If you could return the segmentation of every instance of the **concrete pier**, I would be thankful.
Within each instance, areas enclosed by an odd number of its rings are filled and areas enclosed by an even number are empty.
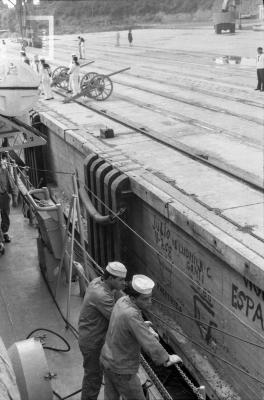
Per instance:
[[[195,29],[135,31],[134,47],[130,48],[121,38],[121,47],[115,48],[115,33],[86,34],[86,41],[89,45],[89,57],[97,59],[92,69],[105,74],[130,64],[132,70],[114,78],[114,93],[104,104],[87,100],[88,109],[77,103],[62,104],[62,97],[57,93],[54,100],[46,102],[42,99],[36,107],[42,124],[40,128],[48,142],[45,158],[46,169],[50,170],[66,209],[73,190],[71,174],[77,172],[79,183],[84,185],[95,206],[104,214],[124,208],[125,212],[121,220],[109,227],[98,226],[89,216],[87,232],[91,256],[103,267],[108,259],[119,259],[127,264],[130,273],[146,273],[156,281],[154,312],[152,316],[162,336],[180,355],[201,384],[205,382],[208,395],[216,399],[260,400],[264,387],[262,354],[258,348],[263,346],[263,306],[264,266],[263,169],[263,94],[254,90],[256,83],[256,72],[254,66],[238,64],[214,64],[215,57],[230,55],[253,58],[262,37],[260,32],[242,31],[233,36],[215,36],[212,29],[204,28]],[[53,65],[66,64],[76,45],[74,37],[68,36],[57,40],[58,57]],[[100,138],[100,128],[113,128],[115,136],[109,139]]]

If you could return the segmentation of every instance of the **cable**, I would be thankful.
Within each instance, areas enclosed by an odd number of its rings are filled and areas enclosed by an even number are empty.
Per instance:
[[[104,271],[102,267],[99,266],[99,265],[87,251],[87,250],[83,248],[79,242],[78,243],[77,239],[74,239],[74,241],[81,249],[85,251],[87,256],[95,265],[98,270],[98,273],[99,271],[100,275],[103,275]]]
[[[153,297],[152,296],[152,300],[157,303],[179,314],[196,322],[197,322],[202,325],[207,326],[211,329],[213,329],[233,338],[254,346],[258,348],[264,349],[264,346],[262,346],[254,342],[249,341],[233,334],[211,325],[205,322],[204,322],[197,318],[191,316],[180,311],[175,308],[164,303]],[[86,252],[88,257],[91,259],[102,272],[103,274],[103,271],[92,257]],[[86,282],[89,283],[89,281],[84,274],[80,271],[80,273]],[[82,247],[79,242],[75,239],[77,245],[78,244],[82,249]],[[77,252],[75,253],[79,256],[82,254]]]
[[[241,341],[259,348],[264,349],[264,346],[262,346],[254,342],[249,341],[238,336],[232,334],[228,332],[204,322],[197,318],[191,316],[180,311],[173,307],[168,305],[165,303],[161,302],[157,299],[152,297],[152,300],[157,303],[179,314],[196,322],[197,322],[202,325],[207,326],[211,329],[213,330],[213,329],[222,333],[228,336],[232,337]]]
[[[259,379],[240,368],[235,365],[227,360],[217,355],[209,350],[208,349],[197,342],[191,339],[190,338],[190,337],[183,333],[178,331],[176,328],[170,325],[164,320],[156,314],[151,311],[148,310],[148,313],[152,314],[154,317],[158,319],[165,325],[170,329],[175,331],[179,334],[185,337],[191,342],[205,351],[214,357],[229,365],[240,372],[244,373],[246,375],[252,379],[263,385],[264,385],[264,381],[259,380]]]
[[[86,189],[111,212],[112,212],[115,217],[120,221],[130,230],[146,244],[155,252],[162,257],[166,261],[172,265],[188,279],[192,281],[195,284],[201,289],[203,288],[199,284],[186,274],[182,271],[174,264],[168,260],[133,229],[127,224],[116,214],[97,196],[85,185]],[[210,325],[186,314],[180,312],[174,308],[164,304],[165,303],[160,303],[167,307],[167,308],[179,313],[186,317],[199,322],[199,323],[204,325],[213,328],[218,331],[244,342],[248,343],[260,348],[264,349],[264,346],[262,346],[231,334],[218,328],[210,326]],[[211,295],[212,298],[222,306],[236,318],[245,326],[250,329],[255,333],[263,339],[263,336],[245,323],[235,314],[227,307],[221,302],[213,296]],[[98,270],[101,275],[103,270],[90,255],[85,249],[84,249],[88,257],[94,264]],[[78,241],[74,239],[75,243],[83,250],[83,248]],[[81,255],[77,253],[77,254],[81,259]],[[84,278],[88,282],[87,278],[85,276]],[[67,174],[75,174],[73,173],[64,173]],[[84,183],[83,182],[78,179],[79,182]],[[44,171],[49,171],[48,169]],[[62,173],[64,172],[59,172]]]
[[[77,330],[64,316],[56,300],[54,295],[46,278],[42,270],[41,269],[42,276],[45,282],[49,292],[60,314],[65,323],[67,328],[69,327],[76,338],[78,339],[78,335],[79,335]]]
[[[21,166],[18,168],[22,169],[34,171],[39,172],[46,172],[58,174],[70,175],[74,175],[76,173],[74,172],[69,172],[52,170],[44,169],[38,169],[27,166]]]
[[[155,253],[179,272],[187,279],[190,281],[200,289],[203,290],[204,288],[198,283],[183,271],[175,264],[171,261],[167,259],[164,255],[157,250],[132,228],[123,220],[120,217],[117,213],[116,213],[94,193],[87,186],[84,182],[78,179],[78,181],[82,183],[90,194],[97,200],[110,212],[128,229],[136,236],[147,246]],[[263,335],[247,324],[240,318],[235,313],[219,300],[211,294],[211,297],[215,302],[221,306],[235,318],[244,326],[253,332],[263,340],[264,340]]]
[[[83,390],[81,389],[78,390],[70,394],[65,397],[61,397],[55,390],[53,390],[53,394],[60,400],[65,400],[75,395],[76,394],[80,393]]]
[[[189,280],[191,281],[200,288],[203,288],[199,284],[182,271],[176,266],[171,262],[165,258],[165,256],[158,251],[126,223],[116,214],[90,190],[90,189],[86,187],[87,190],[99,201],[111,212],[131,231],[145,243],[149,247],[157,254],[161,256],[167,262],[172,265]],[[242,372],[251,378],[262,384],[264,384],[262,381],[250,374],[245,372],[245,371],[226,360],[216,355],[205,348],[198,343],[190,339],[187,335],[182,335],[185,336],[192,342],[201,348],[205,351],[236,369],[241,372]],[[222,303],[217,299],[211,296],[213,299],[233,315],[237,319],[244,325],[262,338],[263,338],[259,333],[249,326],[242,321],[229,309]],[[155,317],[159,319],[166,325],[175,330],[175,328],[170,327],[167,323],[157,316],[156,314],[152,313]],[[91,259],[95,262],[91,256],[87,253],[90,259]],[[237,339],[245,341],[243,339],[236,337]],[[82,246],[75,240],[82,249]],[[96,262],[97,267],[101,268]],[[201,320],[198,322],[202,324]],[[226,332],[221,331],[224,333]]]
[[[254,342],[249,341],[238,336],[232,334],[219,328],[212,326],[209,324],[189,315],[182,312],[173,307],[161,302],[158,300],[154,298],[152,298],[153,300],[169,309],[170,309],[184,316],[185,317],[195,321],[202,325],[203,325],[207,326],[233,338],[252,345],[259,348],[264,349],[264,346],[262,346]],[[88,258],[93,262],[101,274],[103,274],[103,270],[97,263],[93,258],[81,245],[77,240],[78,239],[74,239],[75,243],[83,250],[84,249]],[[82,258],[82,254],[79,252],[75,250],[75,254],[81,258]],[[89,282],[85,275],[82,274],[83,278],[85,279],[88,284]],[[69,235],[71,236],[70,232]]]
[[[229,365],[240,372],[241,372],[245,374],[252,379],[257,381],[259,383],[264,384],[264,381],[259,380],[259,379],[243,370],[227,360],[217,355],[198,343],[194,340],[190,339],[189,336],[180,332],[181,335],[185,337],[190,341],[211,355],[216,358]],[[171,326],[156,314],[151,311],[147,312],[151,314],[158,319],[165,325],[169,328],[176,331],[178,334],[179,332],[176,328],[175,328]],[[257,344],[247,341],[241,338],[216,328],[215,329],[232,337],[240,340],[247,343],[263,348],[262,346],[258,346]],[[201,323],[201,321],[182,313],[177,310],[169,306],[167,307],[176,311],[185,316],[198,321],[198,322],[207,326],[211,326],[209,324],[205,323]],[[83,278],[89,283],[89,282],[85,276],[82,272],[80,272]],[[153,300],[161,304],[166,306],[166,304],[160,302],[154,298]]]
[[[46,346],[43,345],[43,348],[46,349],[52,350],[58,352],[69,352],[71,348],[69,343],[67,342],[65,338],[64,338],[59,334],[52,330],[44,328],[38,328],[34,330],[26,337],[26,339],[30,338],[32,334],[38,331],[46,331],[51,333],[58,337],[65,343],[67,347],[66,349],[62,349]]]

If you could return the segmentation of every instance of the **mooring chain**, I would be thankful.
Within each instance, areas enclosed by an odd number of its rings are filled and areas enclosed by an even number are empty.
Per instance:
[[[155,385],[158,390],[162,396],[164,400],[173,400],[173,399],[165,388],[163,384],[161,382],[158,377],[155,373],[142,355],[140,360],[142,365],[143,365],[144,369],[148,374],[150,378]]]
[[[204,400],[204,398],[199,391],[200,390],[196,387],[195,386],[183,371],[180,367],[179,365],[175,364],[175,366],[178,371],[182,377],[188,385],[192,390],[199,400]]]

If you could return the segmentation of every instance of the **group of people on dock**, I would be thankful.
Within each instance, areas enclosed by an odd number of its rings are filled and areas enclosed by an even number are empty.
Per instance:
[[[127,39],[128,37],[128,42],[130,47],[132,47],[133,43],[133,38],[132,29],[129,29]],[[116,36],[116,47],[119,47],[120,45],[120,33],[121,32],[117,31]]]
[[[84,375],[83,379],[81,400],[97,400],[102,383],[102,379],[104,374],[104,400],[119,400],[121,395],[127,400],[146,400],[138,374],[140,362],[140,353],[141,349],[150,356],[155,363],[167,367],[173,364],[182,362],[181,358],[174,354],[170,356],[159,342],[158,335],[151,326],[151,322],[143,320],[142,311],[146,311],[150,308],[152,301],[152,291],[155,285],[154,281],[145,275],[133,275],[131,281],[126,283],[127,269],[123,264],[117,261],[107,263],[103,277],[98,277],[91,281],[87,287],[79,318],[79,345],[83,358]]]
[[[38,55],[35,55],[33,60],[31,63],[30,61],[25,52],[26,51],[21,51],[20,53],[22,61],[27,64],[32,66],[35,72],[39,75],[40,81],[40,89],[44,96],[44,100],[50,100],[54,98],[51,87],[52,81],[51,77],[52,75],[50,65],[46,61],[44,57],[38,57]],[[79,77],[80,73],[80,64],[78,58],[76,54],[72,54],[72,59],[67,72],[69,76],[68,92],[72,92],[73,96],[80,92],[80,81]]]
[[[24,47],[20,52],[21,60],[25,63],[32,66],[32,67],[39,76],[41,84],[40,89],[44,96],[44,100],[50,100],[54,98],[51,87],[52,85],[51,74],[51,70],[50,66],[47,62],[43,56],[39,58],[36,54],[31,62],[27,55]],[[68,93],[72,93],[73,96],[80,93],[80,65],[77,54],[72,54],[72,59],[67,72],[69,76]],[[78,41],[79,59],[85,59],[85,40],[82,36],[78,36]],[[133,40],[132,31],[133,30],[129,29],[128,34],[128,41],[130,46],[132,46]],[[116,41],[116,46],[120,46],[120,34],[121,33],[117,32]]]
[[[47,62],[44,57],[40,57],[36,54],[31,62],[27,55],[25,49],[20,50],[21,61],[31,66],[34,70],[39,76],[40,80],[40,90],[44,95],[44,100],[50,100],[54,98],[51,87],[52,83],[51,76],[51,70],[50,66]],[[78,94],[80,91],[80,81],[79,77],[80,71],[80,64],[78,60],[78,56],[76,54],[72,54],[72,58],[67,73],[69,76],[68,92],[74,95]],[[85,59],[85,40],[82,36],[78,36],[79,59]]]

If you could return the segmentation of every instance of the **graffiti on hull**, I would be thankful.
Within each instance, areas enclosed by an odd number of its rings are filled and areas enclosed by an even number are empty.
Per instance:
[[[152,228],[154,236],[154,242],[161,255],[158,255],[157,259],[159,266],[159,275],[162,286],[159,282],[157,289],[170,304],[175,306],[175,301],[177,305],[176,309],[180,311],[184,309],[185,303],[179,298],[175,299],[175,295],[179,282],[180,272],[176,272],[179,268],[193,280],[185,280],[184,287],[189,287],[192,291],[187,290],[193,301],[193,312],[201,337],[206,343],[214,348],[216,343],[212,328],[217,326],[214,304],[211,297],[210,285],[212,287],[213,272],[210,266],[207,265],[205,261],[201,259],[199,252],[195,250],[195,245],[190,243],[184,239],[184,235],[180,235],[170,222],[167,222],[155,215],[154,217]],[[192,305],[188,302],[188,308]],[[172,294],[167,292],[173,290]]]
[[[231,303],[233,308],[238,311],[251,322],[263,331],[264,331],[264,317],[263,313],[264,291],[245,277],[243,278],[244,286],[240,288],[238,283],[232,283],[232,290]]]

